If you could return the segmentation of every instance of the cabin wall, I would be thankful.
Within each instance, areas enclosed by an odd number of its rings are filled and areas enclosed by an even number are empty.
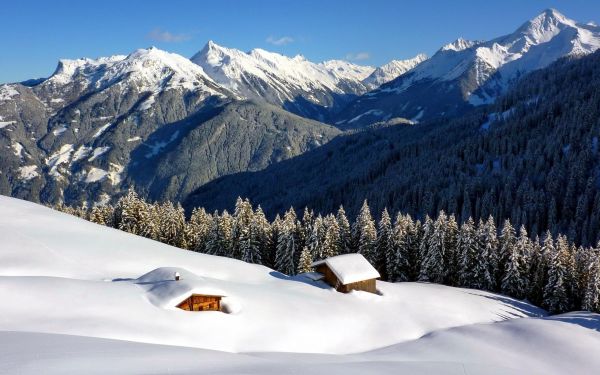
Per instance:
[[[221,297],[217,296],[212,296],[196,295],[194,294],[183,301],[176,306],[179,308],[188,311],[220,311],[221,309],[220,303]]]
[[[372,293],[377,293],[376,286],[376,279],[371,279],[369,280],[360,281],[353,283],[351,283],[344,285],[337,289],[342,292],[347,293],[353,290],[357,290],[364,291]]]

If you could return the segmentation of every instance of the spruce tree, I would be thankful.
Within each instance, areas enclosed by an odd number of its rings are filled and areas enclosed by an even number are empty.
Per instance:
[[[357,252],[361,254],[372,264],[374,264],[376,259],[375,248],[377,237],[377,232],[374,220],[373,219],[367,202],[365,199],[353,227],[353,237],[356,244]]]
[[[444,212],[442,211],[435,222],[426,223],[425,233],[422,242],[425,245],[421,254],[421,268],[419,278],[422,281],[427,281],[435,283],[442,283],[446,276],[446,270],[444,261],[445,255],[445,233],[447,218]]]
[[[344,210],[343,206],[340,206],[336,216],[337,221],[339,229],[339,243],[338,247],[341,254],[346,254],[352,252],[352,242],[351,227]]]
[[[388,265],[388,260],[389,254],[391,254],[395,251],[393,244],[393,233],[391,221],[388,211],[384,209],[381,215],[378,228],[378,235],[375,250],[375,261],[374,265],[384,280],[391,280],[390,276],[387,271],[392,265]],[[395,259],[389,261],[395,262]]]
[[[297,272],[298,274],[303,273],[311,272],[312,270],[312,262],[313,264],[312,254],[310,250],[305,246],[302,250],[300,255]]]
[[[507,248],[509,252],[507,261],[505,265],[505,269],[504,276],[502,280],[501,289],[501,293],[520,299],[524,299],[527,295],[528,282],[527,275],[526,255],[530,250],[530,246],[528,237],[524,226],[521,226],[520,234],[518,239],[512,246]]]
[[[551,313],[559,313],[569,311],[572,307],[570,285],[568,272],[570,259],[568,244],[565,236],[559,235],[554,253],[550,255],[548,274],[548,281],[544,290],[544,302],[543,306]]]
[[[296,270],[294,264],[294,255],[297,251],[296,220],[296,216],[294,211],[291,209],[285,213],[277,243],[277,249],[275,259],[275,269],[280,272],[289,275],[294,275]]]
[[[477,236],[477,231],[473,219],[469,217],[467,221],[461,226],[458,238],[458,251],[460,255],[460,266],[459,285],[464,287],[473,288],[481,288],[481,277],[484,266],[480,264],[479,243]]]
[[[585,310],[600,313],[600,254],[594,254],[594,257],[590,261],[588,265],[588,270],[589,276],[585,286],[585,290],[582,302],[582,309]]]
[[[326,258],[335,256],[340,254],[340,229],[337,220],[334,216],[330,214],[324,220],[325,233],[323,241],[323,257]]]

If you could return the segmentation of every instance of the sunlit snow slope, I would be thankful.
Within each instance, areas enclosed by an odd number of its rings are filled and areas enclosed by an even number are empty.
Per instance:
[[[544,318],[545,312],[528,304],[485,292],[418,283],[377,283],[381,295],[359,292],[340,294],[321,284],[312,284],[300,277],[290,278],[263,267],[228,259],[189,252],[97,225],[27,202],[0,196],[0,353],[0,373],[81,373],[82,369],[87,373],[185,373],[206,371],[224,373],[387,373],[461,373],[464,367],[471,373],[518,373],[518,369],[546,373],[576,370],[582,374],[600,364],[593,354],[600,348],[599,315],[585,313],[566,315],[554,319]],[[229,312],[185,312],[173,306],[190,292],[224,294],[223,304]],[[175,271],[181,272],[182,281],[169,280]],[[560,360],[574,357],[578,362]],[[559,346],[562,353],[552,352]]]

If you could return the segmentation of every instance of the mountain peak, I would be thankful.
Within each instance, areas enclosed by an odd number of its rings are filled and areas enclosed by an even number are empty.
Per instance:
[[[461,37],[460,37],[453,42],[446,45],[441,48],[441,51],[446,51],[450,50],[455,51],[461,51],[469,48],[479,43],[479,42],[475,41],[467,40]]]

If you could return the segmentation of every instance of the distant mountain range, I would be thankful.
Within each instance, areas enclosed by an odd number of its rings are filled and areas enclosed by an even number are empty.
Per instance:
[[[217,178],[240,172],[257,171],[320,147],[346,131],[375,131],[383,127],[422,123],[437,119],[460,116],[476,108],[492,103],[531,71],[545,67],[562,57],[587,55],[600,47],[600,27],[576,23],[554,10],[547,10],[508,35],[485,42],[460,39],[443,47],[429,59],[422,54],[407,60],[394,60],[380,67],[362,66],[338,59],[315,64],[301,56],[289,57],[259,49],[246,52],[220,46],[211,41],[190,59],[154,48],[137,50],[126,56],[114,56],[95,59],[61,60],[54,74],[46,79],[0,85],[0,193],[36,201],[97,204],[111,200],[132,186],[148,199],[184,201],[192,191]]]
[[[408,72],[357,99],[336,116],[336,124],[342,127],[351,128],[361,127],[377,121],[383,121],[398,117],[409,119],[415,122],[446,116],[458,115],[475,106],[492,103],[521,77],[531,71],[545,67],[563,56],[581,56],[591,53],[600,48],[600,27],[589,24],[580,24],[567,18],[555,10],[549,9],[524,24],[513,33],[487,41],[468,41],[461,38],[443,47],[429,59],[416,66]]]

